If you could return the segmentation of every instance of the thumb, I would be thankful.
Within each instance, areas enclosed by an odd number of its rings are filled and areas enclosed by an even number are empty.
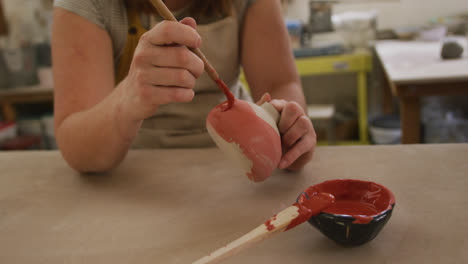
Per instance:
[[[265,103],[266,102],[270,102],[271,100],[271,96],[268,92],[264,94],[261,98],[256,104],[260,106],[261,105]]]

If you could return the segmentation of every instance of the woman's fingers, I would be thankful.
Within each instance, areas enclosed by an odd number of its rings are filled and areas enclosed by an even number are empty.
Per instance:
[[[192,101],[195,92],[191,89],[187,89],[176,87],[153,86],[153,104],[159,105],[173,103],[183,103]]]
[[[288,102],[286,100],[278,99],[272,99],[270,102],[275,108],[277,111],[281,113],[285,106]]]
[[[196,83],[196,79],[188,70],[180,68],[167,68],[153,67],[153,69],[149,69],[145,71],[139,72],[137,76],[137,80],[141,85],[164,86],[169,86],[182,88],[193,89]]]
[[[177,22],[165,20],[161,22],[154,27],[149,31],[142,35],[140,42],[142,42],[151,45],[157,45],[157,46],[177,44],[187,46],[193,48],[199,48],[201,44],[201,37],[194,28],[188,25]]]
[[[278,126],[279,130],[281,134],[285,134],[293,125],[300,116],[304,115],[304,112],[302,108],[298,103],[294,102],[287,102],[282,104],[282,108],[280,112],[281,113],[281,117]]]
[[[292,170],[296,170],[302,168],[307,162],[311,160],[313,151],[315,147],[316,143],[316,137],[312,134],[316,134],[314,132],[310,131],[308,135],[304,136],[291,148],[284,154],[280,162],[279,167],[281,169],[287,168]],[[294,168],[290,166],[294,164]]]
[[[178,103],[189,102],[193,99],[194,95],[194,91],[191,89],[176,87],[158,86],[146,85],[142,86],[140,99],[144,105],[148,105],[154,107],[165,104],[174,103]]]
[[[204,70],[204,64],[202,60],[196,55],[185,47],[181,46],[175,47],[157,47],[151,50],[152,56],[149,56],[151,65],[161,67],[180,68],[184,68],[188,70],[195,78],[199,78],[203,74]]]
[[[183,68],[189,70],[195,78],[199,78],[203,74],[204,70],[204,63],[199,57],[184,46],[150,46],[143,48],[139,48],[136,52],[133,59],[134,63],[135,63],[141,66],[154,66],[158,67],[179,68]]]
[[[123,94],[123,99],[128,110],[132,114],[132,118],[136,120],[141,120],[150,117],[157,109],[161,105],[172,103],[190,102],[194,96],[193,88],[195,87],[196,79],[200,77],[204,70],[204,62],[186,47],[197,48],[201,45],[201,38],[195,29],[197,24],[193,18],[186,18],[180,22],[164,21],[160,23],[147,32],[140,38],[138,46],[135,52],[128,76],[125,80],[125,91]]]
[[[271,96],[268,92],[264,94],[261,98],[256,104],[260,106],[266,102],[270,102],[271,100]]]
[[[274,99],[270,102],[281,114],[280,120],[278,126],[280,132],[282,136],[283,155],[279,165],[279,169],[298,170],[304,167],[312,158],[314,149],[316,145],[316,135],[312,123],[305,113],[301,106],[295,102]]]
[[[307,116],[303,115],[302,114],[295,122],[287,132],[283,134],[282,141],[283,145],[287,150],[291,147],[303,137],[308,134],[310,130],[314,130],[312,124],[310,120]]]

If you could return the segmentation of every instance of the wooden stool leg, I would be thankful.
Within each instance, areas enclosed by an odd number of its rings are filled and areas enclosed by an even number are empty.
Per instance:
[[[335,120],[332,118],[328,120],[327,137],[329,146],[330,145],[336,145],[336,129]]]
[[[393,114],[393,96],[391,90],[390,83],[387,76],[384,73],[385,79],[383,85],[383,113],[387,115]]]
[[[367,106],[368,102],[367,97],[367,79],[366,72],[358,72],[358,80],[357,87],[358,85],[357,100],[358,108],[359,116],[358,114],[359,124],[359,139],[362,144],[369,144],[368,131],[368,110]]]
[[[420,143],[420,99],[417,97],[402,97],[401,100],[401,107],[400,105],[401,113],[402,140],[402,144],[415,144]]]
[[[14,107],[9,103],[5,102],[3,103],[2,104],[2,108],[4,120],[8,122],[10,121],[14,121],[16,117],[16,113]]]

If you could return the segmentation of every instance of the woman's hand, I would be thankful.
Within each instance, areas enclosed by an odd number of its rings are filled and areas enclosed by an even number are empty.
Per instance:
[[[288,33],[284,25],[284,21],[279,1],[257,0],[247,11],[245,15],[244,28],[242,35],[242,64],[249,87],[253,98],[258,99],[267,92],[275,98],[286,99],[270,101],[281,114],[281,119],[279,123],[279,129],[282,139],[283,155],[279,167],[283,169],[296,170],[301,169],[311,159],[316,143],[316,136],[311,122],[305,113],[302,106],[306,104],[299,76],[288,39]]]
[[[280,120],[278,126],[282,142],[283,155],[279,165],[279,169],[286,169],[295,171],[301,169],[312,159],[314,150],[316,145],[316,134],[311,121],[305,113],[302,107],[297,102],[276,99],[271,100],[270,94],[266,93],[257,104],[261,105],[265,102],[270,102],[280,114]]]
[[[201,44],[201,38],[196,31],[196,21],[190,17],[179,22],[163,21],[142,36],[136,49],[128,76],[121,82],[121,92],[119,108],[119,112],[126,115],[128,121],[140,121],[153,115],[160,105],[172,103],[188,102],[193,99],[195,82],[202,75],[204,68],[203,61],[184,46],[198,48]]]
[[[279,165],[279,169],[298,170],[302,169],[312,158],[316,144],[316,134],[310,119],[305,113],[302,107],[298,103],[284,100],[272,100],[270,103],[280,112],[281,116],[278,126],[282,140],[283,156]]]

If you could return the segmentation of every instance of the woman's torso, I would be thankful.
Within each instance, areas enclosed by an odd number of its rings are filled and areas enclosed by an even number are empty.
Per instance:
[[[223,94],[207,74],[203,74],[194,86],[195,96],[193,102],[181,104],[170,104],[161,106],[155,115],[145,120],[134,142],[133,147],[138,148],[174,148],[209,147],[214,145],[206,130],[205,120],[210,110],[225,99]],[[207,17],[195,18],[199,24],[197,29],[203,40],[201,49],[237,98],[251,100],[250,96],[246,93],[239,81],[240,65],[240,34],[242,26],[243,17],[247,8],[252,1],[233,1],[233,16],[221,17]],[[88,11],[98,13],[94,19],[88,17],[91,21],[106,29],[112,39],[115,65],[116,71],[124,60],[128,34],[129,18],[123,1],[105,0],[84,0],[92,2],[95,10]],[[158,16],[140,14],[139,18],[142,26],[148,30],[156,22],[162,19]],[[191,15],[186,8],[174,13],[178,19]],[[64,3],[79,2],[83,0],[57,0],[55,4],[60,7]]]

